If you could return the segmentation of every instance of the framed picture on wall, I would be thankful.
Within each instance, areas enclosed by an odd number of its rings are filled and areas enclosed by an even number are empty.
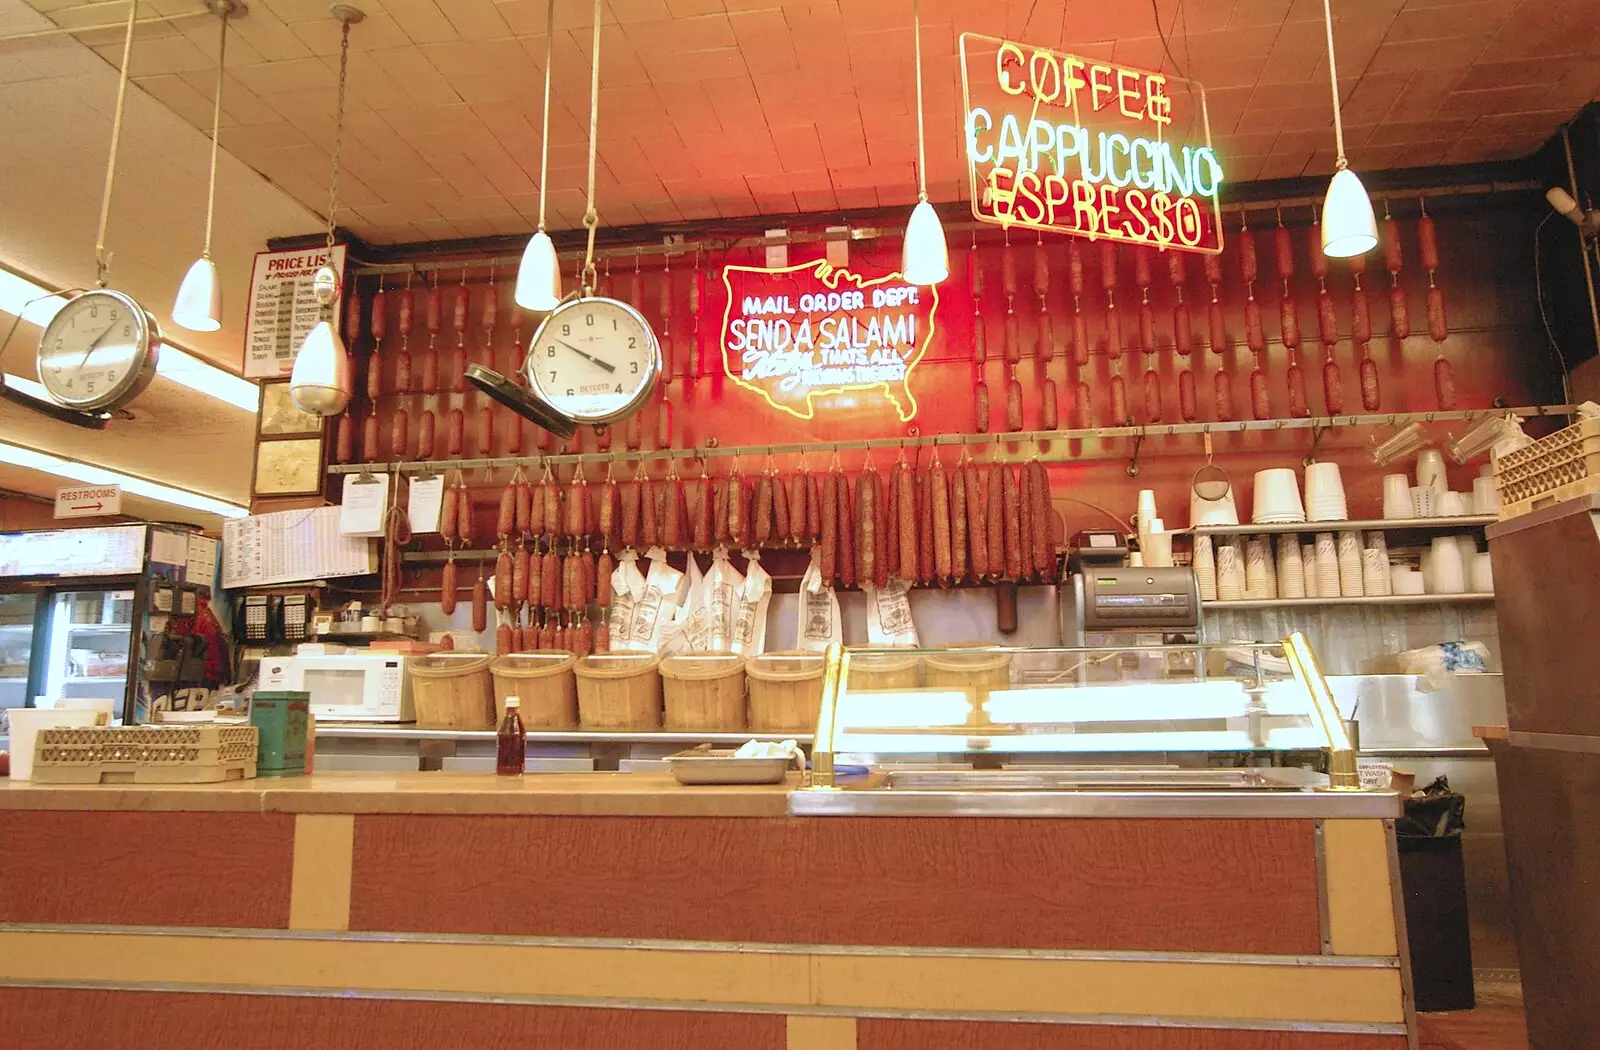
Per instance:
[[[258,417],[258,434],[270,437],[304,435],[321,435],[324,429],[322,417],[314,413],[306,412],[294,404],[289,392],[289,381],[285,380],[262,382],[261,408]]]

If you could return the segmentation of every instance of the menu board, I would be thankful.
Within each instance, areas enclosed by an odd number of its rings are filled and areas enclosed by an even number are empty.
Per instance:
[[[75,577],[129,575],[141,572],[144,567],[146,525],[129,525],[9,534],[0,536],[0,577]]]
[[[248,379],[289,375],[298,349],[318,320],[321,308],[313,288],[313,276],[322,265],[331,265],[342,279],[346,258],[346,247],[337,244],[332,250],[332,263],[327,247],[287,251],[257,253],[252,273],[245,343],[244,377]],[[341,301],[336,300],[333,309],[333,323],[338,326]]]
[[[366,574],[377,571],[375,554],[370,539],[343,535],[339,529],[340,506],[329,506],[307,510],[293,510],[226,520],[223,525],[222,587],[228,589]]]

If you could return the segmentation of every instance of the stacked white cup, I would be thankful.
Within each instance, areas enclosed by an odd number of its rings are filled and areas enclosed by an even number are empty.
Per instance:
[[[1256,472],[1252,520],[1259,524],[1301,523],[1307,520],[1300,493],[1298,476],[1294,470],[1286,468],[1272,468]]]
[[[1343,597],[1363,596],[1365,592],[1363,582],[1363,560],[1360,533],[1352,531],[1338,533],[1337,546],[1337,560],[1340,592]]]
[[[1320,592],[1318,566],[1315,543],[1306,543],[1301,545],[1298,552],[1302,565],[1303,586],[1306,598],[1317,598],[1322,596]]]
[[[1466,568],[1462,559],[1461,547],[1455,542],[1455,538],[1446,536],[1434,539],[1424,563],[1425,582],[1429,593],[1442,594],[1455,594],[1464,593],[1466,589]]]
[[[1299,599],[1307,597],[1305,584],[1304,569],[1297,535],[1292,534],[1282,534],[1278,537],[1276,562],[1278,593],[1282,599]]]
[[[1193,568],[1201,601],[1218,601],[1217,578],[1217,569],[1212,537],[1208,534],[1196,534],[1193,543]]]
[[[1414,516],[1414,507],[1411,493],[1410,480],[1405,474],[1390,474],[1383,477],[1383,518],[1390,520],[1408,519]]]
[[[1317,586],[1320,598],[1341,597],[1341,586],[1338,554],[1334,534],[1330,532],[1316,533]]]
[[[1239,547],[1233,542],[1223,542],[1216,547],[1217,587],[1218,599],[1224,601],[1235,601],[1244,598],[1244,566]]]
[[[1338,463],[1316,462],[1307,465],[1305,469],[1305,505],[1307,520],[1314,522],[1349,520],[1346,496]]]

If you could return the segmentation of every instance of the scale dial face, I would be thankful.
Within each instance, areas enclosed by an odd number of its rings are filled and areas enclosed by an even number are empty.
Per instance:
[[[66,407],[87,411],[107,411],[124,407],[148,386],[155,373],[161,337],[156,319],[124,293],[107,290],[91,290],[78,295],[64,305],[46,327],[40,342],[36,358],[39,380],[53,400]]]
[[[532,389],[560,413],[577,422],[589,425],[615,422],[635,414],[655,387],[661,364],[659,344],[648,322],[635,308],[618,300],[601,297],[584,297],[560,304],[541,324],[530,343],[524,369]]]

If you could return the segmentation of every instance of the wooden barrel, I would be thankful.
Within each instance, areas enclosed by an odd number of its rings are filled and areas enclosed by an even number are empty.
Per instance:
[[[660,670],[663,683],[665,728],[722,731],[740,730],[746,727],[746,698],[745,659],[738,654],[706,654],[671,655],[661,661]]]
[[[968,724],[980,725],[988,722],[983,706],[992,690],[1010,688],[1011,653],[975,646],[953,648],[929,654],[924,658],[924,683],[929,690],[958,690],[966,693],[971,707]]]
[[[659,729],[662,725],[662,682],[658,658],[653,654],[640,652],[593,655],[580,658],[573,669],[577,680],[577,698],[580,724],[584,729],[641,730]]]
[[[434,654],[417,659],[410,667],[413,701],[417,727],[459,730],[491,730],[496,728],[496,705],[487,655],[465,654],[458,655]]]
[[[503,720],[506,696],[517,696],[520,702],[520,716],[526,729],[572,729],[579,725],[574,653],[559,650],[536,650],[528,652],[500,655],[491,661],[497,720]]]
[[[746,664],[749,729],[766,732],[808,732],[813,730],[818,719],[825,666],[824,656],[813,651],[792,650],[770,653],[750,658]]]

